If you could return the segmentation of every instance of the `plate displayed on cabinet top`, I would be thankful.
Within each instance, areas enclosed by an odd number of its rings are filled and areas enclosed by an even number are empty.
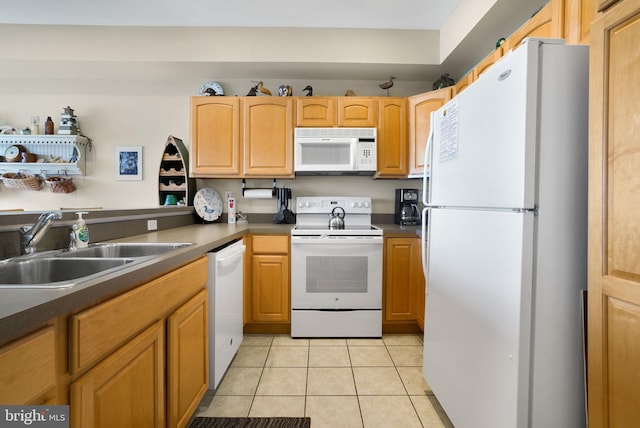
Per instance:
[[[197,191],[194,198],[194,206],[197,214],[205,221],[214,221],[218,219],[222,213],[223,207],[222,199],[216,191],[210,188],[204,188]]]
[[[201,86],[198,92],[198,96],[223,96],[224,92],[220,84],[216,82],[207,82]]]

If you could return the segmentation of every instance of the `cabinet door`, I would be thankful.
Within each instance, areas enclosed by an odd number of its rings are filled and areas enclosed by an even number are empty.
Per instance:
[[[5,346],[0,349],[0,403],[6,405],[43,404],[48,398],[42,396],[54,388],[56,383],[55,330],[53,326],[49,326]]]
[[[420,254],[420,240],[416,238],[387,238],[385,245],[386,256],[385,263],[385,298],[384,313],[385,321],[401,321],[422,319],[424,314],[419,314],[420,310],[424,311],[424,284]],[[422,320],[422,328],[424,323]]]
[[[296,126],[301,127],[333,127],[337,126],[337,100],[333,98],[307,97],[309,98],[298,98],[296,101]]]
[[[71,426],[79,428],[146,427],[165,427],[164,355],[165,351],[164,332],[164,321],[158,321],[71,384],[70,397]]]
[[[564,37],[563,29],[564,25],[564,13],[563,6],[564,0],[550,0],[547,4],[509,37],[503,45],[505,52],[515,49],[521,44],[524,39],[528,37],[551,38],[560,38]]]
[[[588,320],[588,377],[589,427],[618,427],[637,426],[640,419],[640,330],[640,229],[638,220],[640,211],[640,147],[637,136],[640,132],[638,117],[638,94],[640,89],[640,0],[625,0],[613,7],[592,25],[590,63],[589,172],[589,251]]]
[[[289,257],[285,255],[274,255],[258,254],[252,256],[252,295],[251,308],[252,312],[251,321],[256,322],[289,322],[290,318],[289,262]]]
[[[242,103],[242,110],[243,132],[242,137],[244,153],[244,168],[243,172],[244,176],[275,177],[293,177],[293,99],[285,97],[244,97]]]
[[[291,309],[289,283],[289,236],[269,235],[252,235],[251,240],[251,248],[253,252],[251,256],[251,317],[250,322],[289,322]]]
[[[568,44],[589,44],[590,38],[590,32],[591,24],[595,17],[596,8],[595,3],[596,0],[565,0],[565,38]]]
[[[621,0],[595,0],[598,12],[603,11],[619,1]]]
[[[459,79],[458,83],[455,84],[452,89],[452,96],[455,96],[460,93],[470,85],[474,80],[474,74],[473,70],[472,70],[460,79]]]
[[[240,172],[241,157],[239,131],[240,127],[239,102],[237,97],[207,97],[191,97],[191,144],[192,153],[190,165],[191,175],[196,177],[239,176]]]
[[[438,109],[451,99],[451,88],[445,88],[410,97],[409,98],[409,175],[422,175],[424,171],[425,151],[430,128],[430,113]]]
[[[338,99],[338,126],[345,127],[377,127],[377,98],[342,97]]]
[[[382,178],[387,177],[406,177],[408,173],[408,159],[407,148],[408,144],[407,133],[407,103],[405,98],[380,98],[378,102],[379,104],[379,121],[377,139],[377,176]]]
[[[474,81],[476,80],[503,56],[503,48],[504,47],[500,46],[497,48],[476,65],[473,71]]]
[[[208,290],[203,290],[177,310],[168,318],[167,325],[168,338],[167,349],[167,411],[168,427],[185,427],[207,390],[209,376],[208,327],[209,323],[208,296]]]

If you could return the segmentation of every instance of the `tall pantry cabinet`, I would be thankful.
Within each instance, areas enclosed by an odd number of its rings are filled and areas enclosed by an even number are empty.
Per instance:
[[[640,419],[640,270],[640,143],[637,136],[640,132],[638,93],[640,86],[640,0],[601,0],[596,3],[602,13],[591,26],[589,142],[590,146],[589,219],[588,348],[588,381],[589,427],[637,427]]]

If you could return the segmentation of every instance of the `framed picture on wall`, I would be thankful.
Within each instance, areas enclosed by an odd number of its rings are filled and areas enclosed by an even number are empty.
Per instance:
[[[142,146],[116,146],[116,176],[118,180],[142,180]]]

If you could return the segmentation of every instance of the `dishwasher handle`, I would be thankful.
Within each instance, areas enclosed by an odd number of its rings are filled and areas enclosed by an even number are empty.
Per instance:
[[[216,260],[217,264],[221,267],[226,267],[231,265],[236,262],[237,259],[242,257],[246,250],[246,246],[242,245],[236,250],[227,254],[222,257],[217,257]]]

